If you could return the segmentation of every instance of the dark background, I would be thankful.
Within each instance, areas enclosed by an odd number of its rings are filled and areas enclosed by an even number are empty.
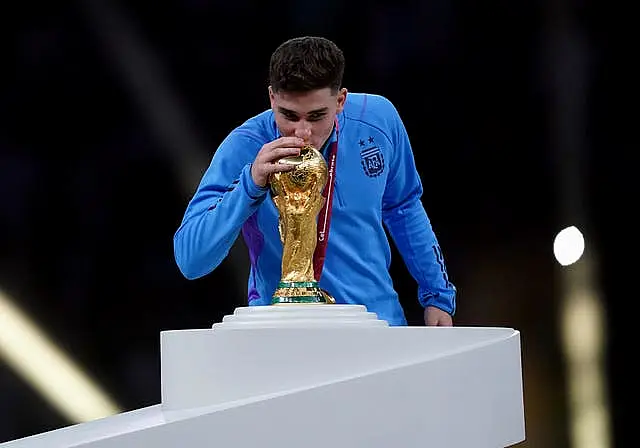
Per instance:
[[[562,269],[553,258],[552,241],[559,229],[575,223],[584,231],[588,249],[597,247],[600,287],[607,310],[609,381],[615,446],[629,446],[629,352],[625,348],[634,288],[627,282],[634,239],[626,216],[636,200],[632,155],[638,147],[635,133],[630,23],[629,14],[610,3],[590,1],[354,1],[300,2],[214,1],[112,2],[94,0],[83,2],[17,2],[0,13],[3,66],[0,77],[0,287],[128,410],[159,403],[159,331],[171,329],[206,328],[245,303],[247,258],[241,242],[218,270],[196,282],[182,279],[173,260],[172,238],[198,180],[218,144],[234,126],[268,107],[266,80],[269,55],[282,40],[301,34],[321,34],[338,42],[347,58],[345,88],[386,95],[398,107],[409,133],[425,189],[423,201],[441,242],[451,278],[459,289],[457,324],[508,326],[522,331],[528,447],[569,447],[563,362],[558,340],[558,283]],[[0,442],[45,431],[69,424],[0,359]],[[414,283],[396,252],[391,272],[412,325],[423,324]],[[561,156],[567,144],[577,150],[568,157],[583,183],[576,194],[567,195]],[[581,86],[572,100],[561,95]]]

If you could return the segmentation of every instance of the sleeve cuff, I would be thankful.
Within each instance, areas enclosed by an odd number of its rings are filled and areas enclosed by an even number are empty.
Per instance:
[[[244,187],[245,191],[250,198],[254,200],[259,200],[264,198],[269,188],[268,186],[261,187],[255,184],[251,175],[251,164],[247,164],[243,169],[241,175],[241,183]]]
[[[419,300],[424,309],[429,306],[436,307],[446,312],[452,316],[456,315],[455,314],[456,308],[456,294],[454,290],[452,297],[448,297],[442,294],[436,293],[429,293],[421,296]]]

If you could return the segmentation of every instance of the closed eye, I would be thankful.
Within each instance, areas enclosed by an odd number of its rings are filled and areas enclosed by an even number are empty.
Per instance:
[[[311,122],[320,121],[326,117],[327,107],[311,111],[307,115],[307,120]],[[294,111],[281,107],[277,108],[282,115],[282,116],[289,121],[295,122],[300,120],[299,114]]]
[[[325,114],[313,114],[315,115],[310,115],[308,119],[310,121],[318,121],[322,120],[325,116]]]

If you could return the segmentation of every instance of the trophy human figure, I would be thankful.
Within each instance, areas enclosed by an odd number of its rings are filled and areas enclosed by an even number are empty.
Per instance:
[[[317,242],[317,217],[325,201],[322,193],[327,182],[328,173],[327,164],[319,150],[307,144],[301,150],[299,156],[283,158],[278,163],[294,164],[295,168],[289,171],[273,173],[270,177],[272,199],[279,212],[278,226],[283,249],[281,269],[282,273],[278,288],[273,295],[271,304],[300,303],[334,303],[333,298],[320,288],[314,276],[313,257]]]

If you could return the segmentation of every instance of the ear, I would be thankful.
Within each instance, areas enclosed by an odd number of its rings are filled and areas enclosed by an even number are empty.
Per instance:
[[[348,93],[346,88],[341,88],[337,96],[337,106],[336,113],[340,113],[343,109],[346,101],[347,93]]]
[[[272,109],[274,108],[275,100],[275,95],[271,86],[268,86],[268,92],[270,104]]]

